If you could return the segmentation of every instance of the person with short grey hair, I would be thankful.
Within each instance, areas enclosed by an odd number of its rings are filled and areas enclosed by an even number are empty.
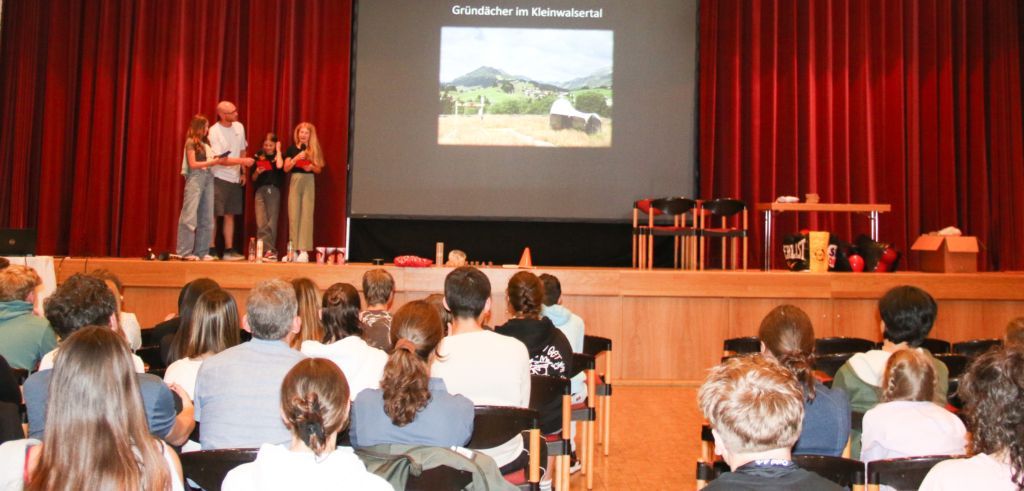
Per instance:
[[[287,371],[306,356],[289,347],[289,340],[301,330],[301,319],[297,314],[297,300],[291,284],[278,278],[260,283],[250,291],[242,323],[243,329],[254,335],[251,340],[223,351],[205,360],[199,370],[195,388],[195,420],[201,422],[200,442],[203,450],[227,448],[259,448],[263,443],[284,444],[291,441],[291,434],[282,421],[279,408],[280,388]]]

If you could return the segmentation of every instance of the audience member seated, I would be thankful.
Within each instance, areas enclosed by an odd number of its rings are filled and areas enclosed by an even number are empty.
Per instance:
[[[281,420],[278,402],[282,381],[289,370],[305,356],[289,347],[290,337],[299,334],[301,320],[297,314],[297,300],[292,285],[282,280],[270,280],[259,284],[251,290],[246,307],[247,313],[243,319],[243,329],[252,334],[252,340],[227,349],[205,360],[199,369],[195,390],[195,418],[201,422],[200,441],[203,450],[229,448],[257,448],[264,443],[285,444],[291,440],[290,433]]]
[[[395,348],[387,361],[379,389],[365,390],[356,397],[353,405],[350,437],[354,447],[368,447],[380,444],[403,444],[451,447],[466,445],[473,433],[474,404],[464,396],[449,394],[443,380],[430,377],[430,364],[436,356],[436,348],[444,337],[442,320],[436,309],[425,301],[413,301],[400,308],[394,316],[391,328],[396,339]]]
[[[0,445],[0,489],[57,489],[182,490],[181,465],[174,451],[164,442],[150,436],[138,381],[127,344],[120,335],[103,326],[82,329],[65,339],[52,373],[52,400],[45,412],[50,428],[40,440],[17,440]]]
[[[445,304],[453,316],[451,332],[439,345],[438,354],[431,366],[431,376],[444,380],[449,393],[463,395],[477,405],[529,407],[530,397],[530,357],[525,345],[516,339],[483,329],[481,320],[491,312],[491,285],[486,275],[472,267],[460,267],[449,273],[445,280]],[[503,475],[524,468],[529,458],[520,437],[516,436],[501,446],[481,451],[494,459]]]
[[[317,341],[321,340],[324,335],[320,315],[321,302],[319,290],[314,282],[307,278],[297,278],[290,281],[295,290],[298,306],[298,314],[302,321],[300,333],[291,339],[290,346],[294,349],[299,350],[303,342],[310,340]]]
[[[923,352],[916,350],[901,350],[889,357],[883,377],[881,402],[864,414],[861,460],[865,462],[884,459],[932,455],[958,455],[964,453],[966,444],[966,430],[960,419],[944,408],[932,402],[935,380],[932,360]]]
[[[830,389],[816,379],[813,374],[815,336],[811,320],[803,310],[791,305],[782,305],[773,309],[761,322],[758,333],[764,355],[774,359],[791,372],[800,383],[803,390],[804,414],[801,433],[793,449],[794,454],[841,456],[847,443],[851,427],[849,401],[841,389]]]
[[[192,313],[190,325],[183,327],[178,338],[185,343],[181,346],[172,345],[172,354],[177,360],[168,367],[164,375],[164,382],[171,385],[179,385],[186,391],[190,398],[194,399],[196,379],[200,367],[207,358],[239,344],[240,323],[238,317],[238,309],[235,301],[231,294],[221,289],[209,290],[198,298]],[[181,450],[185,451],[200,450],[200,443],[189,440]]]
[[[453,320],[451,312],[445,307],[444,296],[443,294],[436,293],[427,296],[424,300],[425,301],[436,309],[441,317],[444,328],[444,337],[449,334]]]
[[[833,388],[845,390],[849,399],[851,411],[863,413],[878,404],[883,372],[890,356],[897,351],[913,348],[922,350],[932,362],[935,370],[936,386],[933,399],[935,403],[943,406],[947,403],[948,381],[948,370],[944,363],[936,359],[926,349],[918,347],[929,335],[937,313],[937,305],[931,295],[917,287],[909,286],[900,286],[889,290],[878,302],[882,323],[883,345],[881,349],[853,355],[837,372],[833,380]],[[858,458],[860,454],[860,431],[851,430],[851,457]]]
[[[350,389],[350,395],[354,398],[365,389],[376,389],[379,385],[388,357],[385,352],[369,345],[361,336],[363,332],[362,325],[359,320],[360,302],[359,293],[351,284],[337,283],[328,288],[323,297],[321,313],[324,332],[322,341],[304,341],[301,346],[301,351],[308,356],[330,359],[346,374]]]
[[[962,380],[958,393],[965,403],[968,425],[971,429],[971,458],[947,460],[936,465],[929,473],[919,488],[923,491],[948,491],[968,489],[982,489],[990,491],[1024,491],[1024,398],[1024,350],[1015,346],[990,351],[979,356],[971,365]]]
[[[511,318],[503,325],[496,328],[495,332],[515,338],[522,342],[527,348],[530,359],[531,374],[566,378],[571,370],[572,349],[564,334],[553,325],[550,319],[541,316],[544,294],[543,284],[537,276],[529,272],[521,271],[511,277],[506,292],[507,307]],[[562,400],[556,399],[547,406],[541,409],[541,431],[546,434],[558,433],[562,428]]]
[[[360,313],[360,321],[366,325],[366,331],[364,336],[370,345],[388,352],[392,350],[394,340],[391,332],[392,316],[389,311],[394,299],[394,279],[385,269],[375,269],[365,272],[362,279],[362,285],[367,304],[367,309]]]
[[[312,358],[300,361],[286,375],[280,387],[278,414],[290,432],[290,441],[282,444],[263,443],[254,462],[241,465],[228,473],[221,488],[225,491],[276,490],[290,489],[313,490],[341,489],[389,491],[393,489],[385,480],[367,471],[365,466],[349,447],[336,448],[337,435],[347,422],[349,407],[349,390],[344,375],[336,365],[327,360]]]
[[[129,343],[129,347],[133,352],[142,346],[141,329],[135,314],[124,311],[124,288],[123,284],[115,274],[105,269],[91,271],[89,274],[105,282],[115,296],[118,316],[118,321],[122,331]]]
[[[0,355],[0,402],[4,402],[11,403],[16,405],[22,403],[22,398],[19,385],[12,371],[11,367],[4,357]]]
[[[583,319],[562,305],[561,290],[560,282],[557,277],[549,274],[543,274],[539,277],[543,284],[544,298],[541,314],[552,322],[554,326],[564,334],[570,345],[573,353],[582,353],[585,333],[585,325]],[[587,397],[586,376],[582,371],[571,379],[572,387],[572,402],[576,404],[584,401]]]
[[[789,370],[767,357],[750,356],[732,358],[713,368],[698,392],[699,407],[710,423],[714,437],[716,454],[721,455],[732,471],[722,475],[710,483],[704,490],[839,490],[843,488],[813,473],[800,468],[792,461],[791,448],[800,436],[804,404],[804,390]]]
[[[144,346],[159,345],[161,357],[168,366],[176,360],[169,357],[170,346],[174,343],[175,336],[182,326],[190,324],[191,312],[199,296],[209,290],[220,288],[219,284],[208,278],[199,278],[186,284],[179,293],[177,314],[149,329],[144,330],[142,336]]]
[[[45,302],[45,313],[54,329],[65,339],[82,328],[97,325],[110,329],[124,339],[117,327],[116,309],[114,295],[101,280],[77,273],[64,281]],[[133,354],[128,354],[138,375],[137,382],[140,388],[150,432],[175,446],[183,444],[194,427],[193,408],[190,397],[181,387],[175,386],[168,387],[160,378],[142,372],[141,360]],[[42,438],[45,429],[50,379],[53,374],[53,353],[59,354],[59,347],[44,358],[40,371],[30,376],[25,382],[23,389],[28,414],[29,436],[33,438]],[[181,399],[182,409],[176,416],[173,391]],[[106,363],[110,361],[98,358],[93,363]]]
[[[57,339],[47,320],[34,314],[35,290],[41,283],[41,279],[33,269],[25,266],[13,265],[0,270],[0,353],[13,367],[28,370],[34,370],[44,354],[54,349],[57,344]]]
[[[1007,324],[1004,342],[1006,346],[1011,347],[1024,348],[1024,317],[1018,317]]]

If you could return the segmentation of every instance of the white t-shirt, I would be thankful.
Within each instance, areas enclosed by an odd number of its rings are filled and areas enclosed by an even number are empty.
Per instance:
[[[175,383],[181,386],[187,393],[190,399],[194,399],[194,392],[197,374],[204,360],[196,360],[189,358],[182,358],[172,363],[166,370],[164,376],[164,381],[168,384]]]
[[[923,491],[958,491],[968,489],[974,489],[990,491],[1017,491],[1018,487],[1012,482],[1012,468],[1008,463],[999,461],[986,454],[982,453],[967,459],[954,459],[941,462],[934,467],[926,476],[919,489]]]
[[[39,366],[39,371],[45,370],[53,368],[55,358],[59,349],[59,345],[58,347],[44,355],[41,360]],[[142,359],[138,355],[132,354],[132,357],[135,370],[138,373],[145,373],[145,365]]]
[[[291,489],[300,490],[329,490],[344,489],[374,491],[393,491],[392,486],[382,478],[367,471],[366,467],[349,447],[340,447],[326,456],[318,459],[312,452],[294,452],[282,445],[263,444],[260,449],[254,462],[243,464],[230,471],[225,478],[220,489],[224,491],[251,491]]]
[[[247,148],[247,144],[244,127],[240,122],[234,121],[229,128],[219,123],[210,124],[208,135],[212,154],[208,154],[207,158],[212,160],[224,152],[229,151],[229,157],[240,157],[242,152]],[[240,182],[241,172],[240,165],[232,166],[215,166],[210,168],[215,178],[235,183]]]
[[[966,442],[966,429],[961,420],[945,409],[929,401],[894,401],[879,404],[865,413],[863,420],[863,429],[861,461],[867,462],[882,459],[932,455],[960,455],[965,453]]]
[[[301,344],[300,351],[309,357],[324,358],[334,362],[343,372],[349,385],[350,391],[350,400],[354,401],[358,393],[365,389],[378,389],[379,385],[388,356],[384,351],[370,346],[358,336],[348,336],[342,340],[326,345],[316,341],[305,341]]]
[[[431,376],[443,379],[450,394],[462,394],[477,405],[529,407],[530,397],[530,359],[527,348],[520,340],[486,330],[448,336],[439,345],[439,355],[431,367]],[[518,436],[501,446],[481,451],[494,459],[500,468],[516,459],[523,451],[522,439]]]
[[[139,349],[142,345],[141,334],[141,327],[134,313],[126,312],[120,312],[120,327],[128,341],[130,348],[134,351]]]

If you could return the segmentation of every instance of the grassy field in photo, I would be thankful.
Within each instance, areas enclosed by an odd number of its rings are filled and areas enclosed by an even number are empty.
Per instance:
[[[608,118],[602,118],[602,131],[593,135],[589,135],[583,131],[571,129],[557,130],[551,129],[548,115],[521,115],[485,114],[482,119],[476,114],[467,116],[441,115],[438,120],[438,143],[444,145],[532,146],[545,147],[611,147],[612,121]]]

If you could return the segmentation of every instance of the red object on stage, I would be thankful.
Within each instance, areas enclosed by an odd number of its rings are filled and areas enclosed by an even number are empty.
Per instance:
[[[889,263],[887,263],[883,261],[879,261],[876,265],[874,272],[888,272],[889,270]]]
[[[892,265],[896,260],[898,256],[896,251],[891,247],[887,247],[883,252],[881,256],[880,261],[885,263],[888,265]]]
[[[428,267],[433,264],[433,260],[411,255],[406,255],[393,258],[395,266],[404,267]]]
[[[858,273],[863,271],[865,266],[864,259],[860,255],[855,254],[848,256],[848,261],[852,271]]]

